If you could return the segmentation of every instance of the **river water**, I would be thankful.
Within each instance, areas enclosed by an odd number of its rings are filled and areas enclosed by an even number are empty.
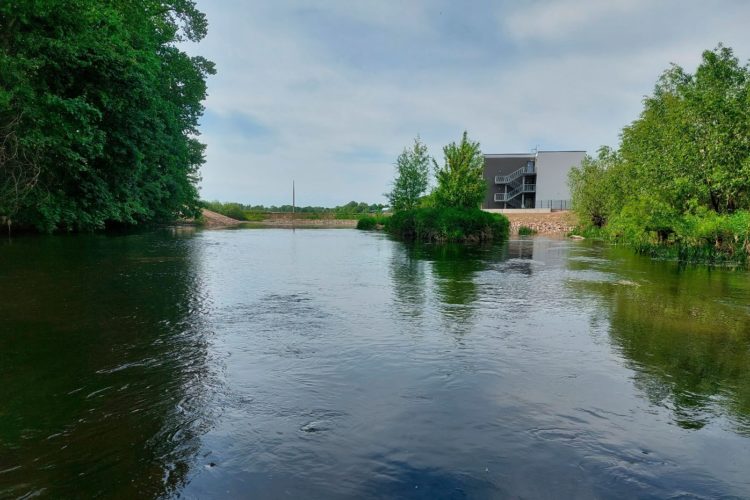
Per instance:
[[[408,246],[380,234],[347,230],[240,229],[211,231],[165,230],[144,234],[17,238],[0,244],[0,497],[235,498],[689,498],[750,497],[750,273],[679,265],[635,256],[628,250],[588,242],[535,238],[487,248]]]

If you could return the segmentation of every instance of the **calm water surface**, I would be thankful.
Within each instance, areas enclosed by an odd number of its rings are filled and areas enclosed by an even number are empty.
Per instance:
[[[492,248],[410,247],[379,234],[344,230],[245,229],[220,231],[164,231],[141,235],[20,238],[0,244],[0,497],[45,497],[326,498],[750,498],[750,276],[749,272],[676,266],[592,243],[542,239],[517,240]]]

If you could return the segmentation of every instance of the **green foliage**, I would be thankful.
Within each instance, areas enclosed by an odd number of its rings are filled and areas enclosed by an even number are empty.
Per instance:
[[[705,207],[721,214],[750,206],[750,71],[748,66],[741,66],[730,49],[720,45],[713,51],[704,51],[702,61],[693,76],[678,66],[673,66],[661,76],[652,95],[644,100],[644,109],[639,119],[622,131],[621,157],[638,181],[635,190],[657,196],[680,213],[690,212],[699,207]]]
[[[367,230],[376,229],[385,225],[386,221],[389,217],[382,215],[378,215],[372,216],[366,215],[364,216],[360,216],[357,222],[356,228],[358,229]]]
[[[459,145],[454,142],[447,145],[443,148],[444,158],[444,166],[440,167],[434,162],[437,186],[433,193],[435,206],[444,207],[478,208],[483,200],[487,189],[486,182],[483,177],[484,158],[478,142],[472,142],[468,138],[465,130]]]
[[[436,207],[435,193],[433,192],[421,197],[419,200],[418,208],[432,208]]]
[[[331,211],[337,214],[362,214],[381,213],[385,205],[381,204],[368,204],[364,202],[358,202],[352,201],[344,205],[335,207],[331,209],[313,210],[319,212],[327,212]]]
[[[391,192],[386,194],[392,210],[396,211],[417,208],[420,198],[428,188],[429,180],[430,158],[427,152],[427,147],[417,136],[411,149],[405,148],[396,160],[396,168],[397,174]]]
[[[232,202],[224,203],[217,201],[212,201],[210,202],[202,202],[201,204],[204,208],[237,220],[246,220],[246,208],[241,204]]]
[[[507,239],[509,232],[509,220],[501,214],[492,214],[476,208],[444,207],[438,208],[420,208],[397,212],[390,217],[386,219],[385,228],[391,234],[401,239],[409,241],[436,242],[475,242]]]
[[[617,151],[607,147],[601,147],[596,158],[587,155],[579,167],[574,167],[570,170],[568,179],[573,202],[573,208],[579,216],[585,219],[586,223],[600,228],[606,223],[613,210],[617,210],[617,205],[622,195],[618,179],[620,162]]]
[[[484,212],[478,208],[484,198],[487,187],[483,175],[484,158],[478,143],[470,141],[464,131],[460,144],[452,143],[444,147],[444,166],[440,167],[433,159],[437,186],[429,195],[421,196],[427,185],[427,149],[417,138],[411,151],[405,150],[397,161],[398,176],[394,185],[394,190],[389,196],[395,213],[384,221],[385,229],[398,238],[409,241],[438,242],[476,242],[506,239],[509,231],[509,220],[501,215]]]
[[[537,234],[537,230],[527,226],[521,225],[518,229],[518,234],[521,236],[530,236],[536,234]]]
[[[380,215],[385,205],[381,204],[370,204],[352,201],[344,205],[331,208],[315,206],[295,207],[295,212],[298,218],[317,219],[329,217],[344,220],[355,220],[368,215]],[[273,206],[253,205],[247,205],[235,202],[201,201],[200,206],[207,209],[238,220],[253,221],[265,220],[268,213],[292,213],[292,205]]]
[[[369,216],[365,216],[360,218],[357,223],[356,228],[362,230],[370,230],[375,229],[377,225],[377,220],[373,217]]]
[[[626,242],[647,254],[693,261],[746,261],[750,255],[747,214],[750,209],[750,66],[741,66],[730,49],[721,45],[712,51],[705,51],[695,74],[688,74],[678,66],[673,66],[661,76],[652,95],[644,99],[644,109],[639,118],[623,130],[619,151],[602,148],[596,158],[587,158],[580,167],[572,170],[569,177],[574,207],[580,217],[583,233],[592,228],[600,228],[603,236],[612,240]]]
[[[259,222],[264,220],[268,217],[266,213],[249,210],[244,210],[243,215],[244,213],[244,220],[246,221]]]
[[[198,214],[197,191],[198,169],[203,162],[204,146],[195,138],[206,92],[205,78],[214,72],[213,64],[199,56],[191,57],[177,48],[178,41],[198,41],[206,35],[207,21],[191,0],[146,0],[137,2],[39,0],[31,2],[0,2],[0,131],[6,139],[0,157],[0,214],[43,231],[97,229],[109,224],[132,224]],[[9,188],[8,181],[10,177],[17,179]]]

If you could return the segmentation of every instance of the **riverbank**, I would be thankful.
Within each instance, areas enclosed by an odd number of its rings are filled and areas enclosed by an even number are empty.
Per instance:
[[[525,226],[535,230],[540,234],[554,235],[555,234],[567,234],[577,226],[577,218],[575,213],[570,211],[557,211],[559,212],[539,213],[519,213],[505,212],[504,215],[510,220],[510,229],[512,234],[517,234],[520,227]]]
[[[230,227],[246,224],[254,226],[273,227],[291,228],[296,227],[319,228],[352,228],[356,227],[357,219],[337,219],[331,216],[322,216],[310,217],[310,214],[274,213],[263,214],[263,219],[250,221],[240,221],[206,209],[202,209],[203,221],[203,226],[210,229]]]
[[[203,219],[202,224],[205,227],[211,228],[226,227],[242,224],[242,222],[212,211],[206,209],[202,209],[202,215]]]
[[[203,208],[203,226],[209,228],[219,228],[236,226],[242,224],[251,224],[255,226],[274,227],[345,228],[354,228],[357,224],[357,219],[337,219],[331,216],[318,216],[311,219],[309,214],[273,213],[264,214],[264,219],[253,221],[240,221]],[[534,229],[540,234],[552,235],[567,234],[577,226],[577,218],[574,212],[566,211],[544,213],[504,213],[510,222],[510,232],[517,235],[519,227],[524,226]]]

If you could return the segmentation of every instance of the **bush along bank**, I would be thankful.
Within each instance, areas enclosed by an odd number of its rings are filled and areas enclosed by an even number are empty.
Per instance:
[[[417,241],[438,243],[449,242],[478,242],[501,241],[507,239],[509,232],[509,220],[501,214],[493,214],[474,208],[436,207],[438,208],[419,208],[397,212],[386,220],[385,229],[389,234],[406,241]]]
[[[720,214],[710,211],[700,211],[700,213],[673,217],[657,226],[650,226],[645,229],[624,217],[616,221],[608,228],[607,235],[616,240],[623,240],[632,244],[639,253],[658,258],[668,258],[693,263],[722,264],[738,264],[747,265],[750,260],[750,211],[739,211],[732,214]]]
[[[372,230],[377,229],[384,226],[387,216],[379,216],[360,216],[357,222],[356,228],[362,230]]]

